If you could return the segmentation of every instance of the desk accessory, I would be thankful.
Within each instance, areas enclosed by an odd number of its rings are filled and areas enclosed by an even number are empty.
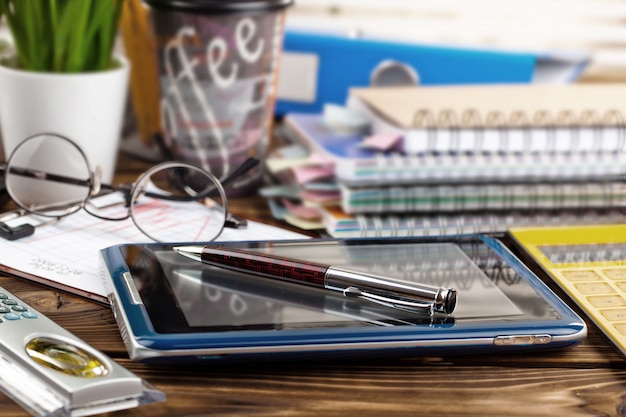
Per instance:
[[[569,85],[512,85],[444,86],[388,88],[378,87],[352,89],[347,104],[348,108],[363,112],[372,123],[372,133],[396,131],[404,134],[399,148],[409,154],[434,152],[473,153],[562,153],[623,152],[625,141],[623,132],[626,107],[621,97],[626,93],[626,87],[622,84],[573,84]]]
[[[326,228],[329,234],[336,238],[503,232],[515,226],[622,222],[626,194],[623,180],[626,169],[624,146],[625,130],[620,114],[609,108],[618,104],[609,89],[576,89],[563,86],[568,96],[589,95],[597,100],[584,102],[590,105],[606,94],[612,99],[596,109],[599,114],[605,114],[607,119],[593,118],[593,111],[577,119],[571,114],[569,136],[553,136],[552,127],[547,127],[534,137],[532,143],[512,134],[514,127],[504,125],[497,128],[501,141],[491,139],[491,149],[474,150],[484,130],[479,124],[473,131],[471,146],[439,139],[460,138],[458,126],[424,128],[431,137],[426,145],[442,144],[440,149],[411,154],[398,149],[376,150],[366,146],[367,132],[339,128],[328,123],[323,114],[288,114],[284,119],[284,133],[289,149],[299,146],[303,153],[274,153],[279,169],[273,172],[277,183],[291,188],[290,195],[272,197],[282,200],[281,205],[287,207],[303,202],[309,210],[317,208],[318,227]],[[334,201],[313,199],[307,184],[324,181],[335,186]],[[515,90],[519,94],[535,95],[547,87],[529,86],[527,90]],[[401,87],[395,93],[389,89],[366,89],[404,98]],[[297,214],[290,209],[288,220],[295,226]],[[450,87],[447,93],[471,87]],[[397,99],[393,103],[404,108],[406,104]],[[509,86],[496,89],[500,96]],[[577,144],[578,148],[566,149],[570,144]],[[420,95],[412,89],[408,96]],[[558,98],[546,103],[557,104]],[[412,113],[402,110],[405,117]],[[494,97],[485,102],[495,103]],[[441,88],[429,87],[435,92]]]
[[[417,283],[410,283],[399,281],[382,275],[365,274],[361,272],[316,262],[302,261],[269,254],[263,254],[232,248],[228,249],[208,246],[184,246],[174,247],[175,251],[191,259],[219,267],[270,278],[339,292],[346,296],[357,297],[397,308],[405,308],[430,315],[435,312],[452,313],[456,305],[456,290],[452,288],[443,288]]]
[[[347,214],[338,206],[321,208],[322,224],[329,235],[336,238],[413,237],[442,235],[453,236],[476,233],[503,233],[513,227],[531,227],[621,223],[626,219],[623,210],[617,209],[562,210],[502,211],[438,213],[381,213]]]
[[[0,389],[34,416],[44,417],[53,416],[65,417],[84,416],[130,408],[140,405],[165,400],[164,394],[102,353],[93,348],[6,290],[0,287],[0,331],[2,335],[0,343]]]
[[[235,2],[183,0],[147,0],[143,2],[150,7],[150,27],[155,40],[159,85],[155,86],[160,92],[161,129],[165,143],[177,159],[201,167],[222,179],[227,176],[249,156],[264,159],[270,141],[280,57],[285,16],[293,0],[239,0]],[[237,178],[230,190],[230,195],[248,195],[255,191],[261,181],[263,170],[257,167]]]
[[[424,184],[508,182],[514,181],[520,183],[570,181],[597,181],[618,177],[626,172],[626,157],[620,147],[624,147],[622,122],[614,127],[614,136],[605,142],[610,148],[600,152],[583,150],[579,152],[550,151],[549,136],[544,143],[546,150],[542,152],[512,150],[511,152],[467,152],[457,147],[446,151],[411,154],[393,149],[385,151],[368,148],[364,143],[367,133],[350,131],[339,131],[326,124],[322,115],[314,114],[288,114],[284,119],[285,134],[290,141],[301,144],[320,159],[339,182],[353,186],[369,186],[383,184],[413,184],[417,182]],[[506,140],[508,131],[505,125],[499,129],[499,134]],[[439,130],[432,130],[432,138],[438,138]],[[599,127],[593,127],[595,134],[601,138]],[[576,136],[578,127],[572,127],[572,134]],[[480,135],[482,129],[478,128],[475,134]]]
[[[53,225],[41,226],[50,219],[29,215],[5,221],[11,228],[18,228],[25,224],[33,225],[37,229],[33,235],[14,241],[0,239],[0,270],[51,287],[104,303],[108,302],[104,286],[98,274],[98,254],[101,249],[112,245],[144,241],[150,241],[136,227],[130,219],[118,222],[103,221],[92,216],[81,210],[64,220]],[[226,229],[222,232],[220,240],[241,240],[245,237],[273,240],[278,239],[303,239],[305,235],[253,221],[248,221],[245,233],[238,229]],[[170,237],[175,240],[182,236],[172,227]],[[163,209],[168,210],[166,205]]]
[[[357,298],[337,296],[335,292],[274,280],[268,285],[256,276],[198,262],[180,255],[169,244],[119,245],[101,250],[101,271],[107,287],[107,292],[130,357],[134,360],[152,363],[297,359],[366,355],[436,355],[539,350],[572,346],[586,336],[585,324],[556,297],[495,237],[465,236],[461,238],[383,239],[274,241],[216,242],[213,247],[243,250],[309,261],[318,261],[367,273],[384,274],[395,279],[441,287],[456,287],[460,295],[453,314],[423,314],[373,303]]]
[[[340,204],[343,211],[350,214],[419,213],[432,213],[447,214],[463,212],[467,213],[542,210],[556,210],[560,211],[571,210],[592,209],[601,210],[626,208],[626,184],[621,177],[591,180],[524,183],[507,183],[495,181],[487,184],[475,183],[439,184],[401,184],[393,186],[378,185],[366,186],[354,186],[340,183]]]
[[[605,224],[574,227],[554,227],[514,228],[509,231],[520,257],[530,265],[539,269],[558,285],[618,348],[622,353],[626,355],[626,226],[622,224]]]
[[[69,4],[65,1],[29,2],[6,0],[0,2],[16,53],[3,56],[0,62],[0,124],[6,157],[25,138],[44,132],[61,133],[80,143],[92,164],[100,166],[104,182],[111,182],[115,168],[124,115],[130,66],[125,57],[114,52],[120,12],[123,2],[111,1],[94,3],[80,2]],[[48,160],[64,161],[63,151],[48,150]]]

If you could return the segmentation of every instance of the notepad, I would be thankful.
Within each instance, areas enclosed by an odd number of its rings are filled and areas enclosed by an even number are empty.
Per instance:
[[[372,122],[372,132],[377,133],[401,132],[403,137],[398,146],[410,155],[428,152],[521,153],[574,152],[623,151],[625,143],[624,127],[626,84],[574,84],[570,85],[492,85],[470,86],[434,86],[387,88],[356,88],[351,90],[348,107],[361,112],[365,112]]]
[[[302,144],[313,153],[324,155],[332,164],[333,173],[338,181],[356,186],[378,184],[430,184],[481,182],[532,182],[566,180],[597,180],[623,175],[626,171],[626,155],[623,150],[596,152],[524,152],[520,153],[442,152],[426,152],[411,154],[394,150],[387,152],[376,151],[362,146],[365,133],[354,131],[341,132],[325,123],[323,115],[292,113],[284,117],[285,131],[293,142]]]
[[[52,225],[38,227],[32,236],[14,241],[0,240],[0,270],[55,288],[98,301],[107,302],[106,292],[98,271],[100,250],[116,244],[150,242],[148,238],[139,231],[130,219],[125,221],[106,221],[93,217],[82,210]],[[269,225],[248,220],[248,226],[244,229],[224,229],[218,240],[226,241],[253,240],[301,239],[307,236]],[[34,216],[29,217],[6,223],[16,225],[27,221],[33,224],[38,224],[45,220]],[[171,235],[172,243],[180,240],[174,228]]]
[[[557,212],[553,211],[537,210],[529,212],[514,211],[494,212],[487,211],[475,213],[466,212],[456,213],[407,213],[357,214],[353,215],[346,213],[339,207],[325,207],[322,211],[322,223],[330,235],[337,238],[392,237],[455,236],[480,233],[484,234],[497,233],[503,233],[514,227],[529,227],[621,223],[626,221],[626,217],[623,210],[567,210]]]
[[[612,181],[608,179],[604,181],[588,182],[584,181],[551,183],[518,184],[512,183],[432,185],[419,184],[361,187],[351,187],[341,183],[341,207],[346,213],[355,214],[398,213],[475,213],[487,211],[498,213],[515,210],[522,211],[552,210],[621,209],[626,208],[626,183],[620,179]]]

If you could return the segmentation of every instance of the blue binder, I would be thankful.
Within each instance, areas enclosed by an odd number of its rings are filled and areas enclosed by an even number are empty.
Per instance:
[[[550,57],[545,54],[514,52],[419,44],[398,41],[371,39],[288,29],[285,34],[283,54],[279,76],[276,111],[279,115],[289,112],[299,112],[316,113],[321,112],[325,103],[344,104],[350,87],[362,87],[374,84],[417,83],[422,85],[508,83],[532,83],[540,61]],[[570,67],[569,78],[576,78],[586,63],[585,57],[577,57],[571,62],[561,62]],[[551,65],[559,64],[558,59]]]

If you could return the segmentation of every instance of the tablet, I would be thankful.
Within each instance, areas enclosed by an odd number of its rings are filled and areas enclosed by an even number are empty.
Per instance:
[[[437,355],[514,352],[562,348],[574,345],[586,337],[585,322],[569,308],[496,238],[476,235],[456,238],[389,239],[317,239],[262,242],[213,242],[209,244],[323,263],[412,282],[457,289],[457,307],[452,314],[429,314],[391,307],[330,291],[234,271],[188,259],[172,249],[176,245],[164,244],[117,245],[101,251],[101,270],[111,304],[125,344],[131,359],[151,363],[245,360],[299,359],[364,355]]]

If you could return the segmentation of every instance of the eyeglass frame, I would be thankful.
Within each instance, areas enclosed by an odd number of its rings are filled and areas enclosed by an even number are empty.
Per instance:
[[[224,221],[213,239],[219,237],[225,227],[238,229],[247,227],[247,221],[232,214],[228,209],[228,201],[224,187],[260,162],[257,158],[249,157],[238,167],[222,180],[218,179],[214,174],[198,166],[184,162],[172,161],[165,161],[151,167],[140,174],[134,182],[114,185],[101,182],[101,166],[93,168],[86,154],[78,144],[66,136],[56,133],[39,133],[26,138],[14,148],[4,164],[0,164],[0,173],[5,173],[5,189],[12,202],[25,212],[19,215],[31,214],[43,217],[59,220],[84,209],[91,216],[108,221],[124,221],[130,218],[138,229],[146,236],[158,242],[138,224],[132,213],[133,199],[138,194],[135,189],[144,179],[161,170],[179,167],[199,172],[211,179],[216,188],[198,196],[190,196],[191,200],[165,196],[160,194],[156,195],[144,189],[142,194],[151,197],[171,201],[193,201],[208,197],[217,190],[222,200],[222,206],[224,210]],[[34,138],[48,136],[64,140],[78,151],[85,164],[89,178],[85,181],[46,172],[34,170],[29,168],[11,167],[11,162],[19,148]],[[43,212],[39,212],[25,205],[20,199],[16,197],[11,185],[6,179],[9,172],[7,168],[23,170],[15,174],[46,181],[50,181],[73,185],[83,186],[88,188],[85,198],[78,201],[67,203],[68,211],[60,215],[47,215]],[[87,209],[87,203],[95,197],[99,196],[103,189],[109,192],[121,192],[124,196],[125,204],[128,208],[126,216],[115,218],[101,216]],[[8,212],[4,212],[0,217],[2,219]],[[6,226],[1,220],[1,225]]]

